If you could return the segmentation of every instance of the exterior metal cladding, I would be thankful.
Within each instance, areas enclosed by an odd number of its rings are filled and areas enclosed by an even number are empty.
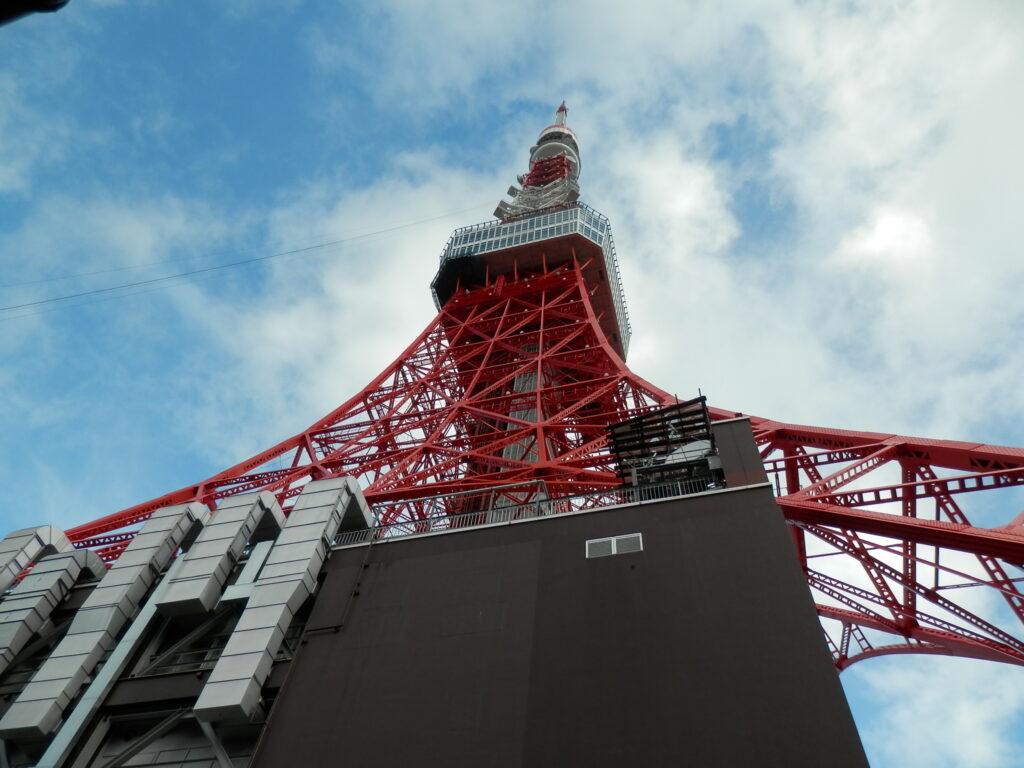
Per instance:
[[[312,595],[331,540],[335,537],[348,508],[360,509],[358,492],[348,477],[311,482],[306,485],[253,585],[244,611],[214,667],[194,708],[195,715],[202,721],[247,721],[256,711],[261,699],[261,690],[270,673],[274,659],[296,612]]]
[[[100,579],[106,570],[101,560],[91,550],[75,550],[60,552],[42,557],[35,564],[31,572],[10,589],[0,604],[0,675],[4,672],[11,662],[50,619],[53,612],[67,596],[81,574],[92,579]]]
[[[705,396],[681,399],[637,376],[625,363],[631,333],[609,222],[579,200],[580,146],[563,104],[531,149],[529,167],[498,206],[495,220],[453,232],[431,286],[439,312],[418,337],[366,387],[309,428],[198,483],[63,531],[47,526],[13,532],[0,542],[0,768],[327,766],[348,762],[384,766],[867,765],[836,673],[859,661],[890,653],[934,653],[1024,665],[1024,596],[1011,568],[1024,565],[1024,514],[991,528],[973,526],[965,503],[982,491],[1024,484],[1024,449],[789,424],[708,405]],[[999,600],[965,600],[983,589]]]
[[[52,526],[41,526],[39,527],[20,530],[9,533],[0,543],[0,591],[7,589],[31,563],[51,552],[63,552],[72,548],[71,543],[62,531]]]
[[[74,615],[67,633],[51,652],[0,720],[0,738],[43,739],[56,729],[63,713],[106,652],[110,650],[123,627],[131,621],[158,574],[165,568],[195,522],[198,505],[186,504],[161,509],[151,516],[116,563],[106,572]]]
[[[182,567],[169,582],[167,591],[157,604],[161,612],[168,614],[204,612],[212,609],[218,603],[224,585],[248,542],[252,539],[258,524],[266,520],[275,532],[284,524],[284,516],[275,498],[266,491],[230,497],[217,507],[217,515],[204,527],[196,540],[182,557],[184,562]]]

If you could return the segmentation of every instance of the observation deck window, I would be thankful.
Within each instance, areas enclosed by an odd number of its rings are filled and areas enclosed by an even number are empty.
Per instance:
[[[534,215],[527,215],[511,221],[493,221],[462,228],[453,233],[441,255],[442,264],[449,259],[480,255],[528,243],[532,243],[576,233],[599,246],[604,254],[605,272],[610,282],[615,317],[624,349],[628,347],[630,331],[610,227],[605,217],[582,203],[575,203],[557,211],[551,210]],[[439,299],[435,293],[435,303]]]

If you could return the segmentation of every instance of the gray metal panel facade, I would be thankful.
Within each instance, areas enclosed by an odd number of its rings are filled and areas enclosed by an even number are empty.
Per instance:
[[[46,525],[33,528],[23,529],[9,533],[0,541],[0,593],[7,589],[17,578],[25,568],[48,551],[61,552],[70,550],[72,546],[63,531],[53,526]]]
[[[83,571],[93,578],[98,578],[105,574],[106,568],[98,556],[90,550],[77,550],[53,554],[39,561],[28,575],[9,592],[0,603],[0,674],[50,617],[54,610],[64,599]]]
[[[164,596],[158,603],[161,612],[167,614],[183,614],[210,611],[220,599],[223,586],[256,528],[265,517],[272,521],[272,527],[279,530],[284,523],[285,518],[274,496],[266,491],[227,498],[218,505],[216,514],[204,528],[184,556],[184,565],[172,579]]]
[[[68,632],[28,683],[0,721],[0,738],[43,739],[56,728],[65,709],[78,692],[105,652],[111,649],[120,630],[130,621],[159,573],[164,569],[198,517],[205,514],[206,508],[198,504],[184,504],[155,511],[117,561],[104,576],[75,615]]]
[[[353,481],[343,477],[308,483],[298,498],[255,583],[244,611],[194,707],[195,716],[204,721],[244,722],[258,710],[263,685],[270,673],[273,661],[294,614],[314,591],[316,580],[328,552],[328,542],[335,536],[347,509],[351,506]]]

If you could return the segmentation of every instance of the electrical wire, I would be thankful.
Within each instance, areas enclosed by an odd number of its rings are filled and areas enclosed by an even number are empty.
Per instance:
[[[476,210],[478,206],[474,207],[395,225],[376,230],[312,245],[195,269],[168,275],[93,289],[80,292],[15,304],[0,307],[0,313],[40,307],[69,301],[80,298],[98,296],[128,289],[154,285],[247,265],[263,262],[278,258],[314,252],[378,235],[390,233]],[[82,273],[82,276],[104,272],[109,270],[102,270],[92,273]],[[15,316],[20,317],[28,316],[33,313],[23,313]],[[157,262],[153,264],[139,266],[151,266],[165,262]]]

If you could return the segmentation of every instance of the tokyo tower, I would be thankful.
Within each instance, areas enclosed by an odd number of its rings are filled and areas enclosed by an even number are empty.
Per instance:
[[[463,524],[466,515],[542,501],[558,511],[603,504],[637,478],[624,476],[608,427],[679,405],[679,400],[630,371],[625,362],[631,331],[608,219],[579,201],[580,150],[563,104],[530,151],[529,168],[496,209],[496,220],[455,230],[446,244],[431,288],[439,313],[397,359],[360,392],[302,432],[203,481],[66,531],[75,547],[93,549],[109,564],[130,544],[136,527],[162,506],[192,502],[212,506],[229,496],[261,490],[274,494],[286,512],[308,481],[347,475],[357,478],[380,526],[405,526],[404,531]],[[1024,664],[1024,513],[1001,511],[999,525],[974,526],[963,503],[983,492],[1024,484],[1024,449],[793,424],[750,416],[754,437],[823,623],[836,668],[882,654],[929,653]],[[713,421],[739,416],[738,411],[720,407],[707,409]]]
[[[835,671],[884,654],[937,654],[1024,665],[1024,517],[999,505],[1024,481],[1024,449],[791,424],[668,394],[626,367],[631,331],[609,220],[579,200],[580,147],[563,103],[530,150],[529,167],[495,209],[495,219],[452,232],[431,285],[438,315],[370,384],[309,428],[199,483],[62,532],[50,525],[15,531],[0,540],[0,768],[335,766],[342,760],[373,765],[518,766],[745,765],[867,766],[866,757]]]

